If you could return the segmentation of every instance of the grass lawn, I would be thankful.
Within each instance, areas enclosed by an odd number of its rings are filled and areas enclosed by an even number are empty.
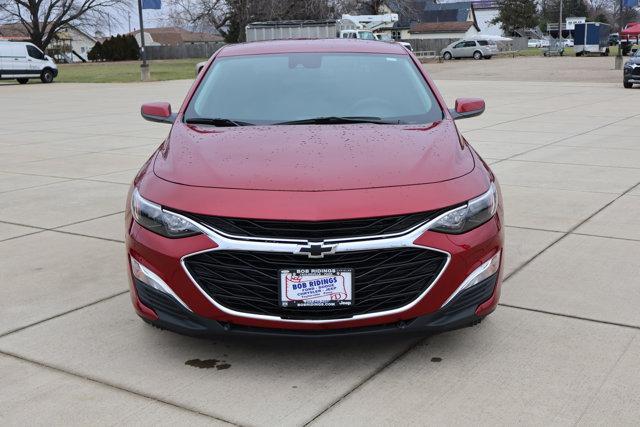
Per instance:
[[[517,56],[543,56],[544,48],[529,48],[525,50],[518,51]],[[573,47],[566,47],[564,50],[564,56],[574,56],[575,52]],[[609,48],[610,52],[609,56],[614,56],[617,54],[618,48],[617,46],[610,46]]]
[[[59,64],[59,74],[55,82],[70,83],[102,83],[125,82],[140,82],[140,61],[125,61],[123,62],[117,62],[65,64]],[[150,61],[150,67],[151,79],[155,81],[165,80],[186,79],[193,79],[195,76],[195,64],[202,61],[206,60],[206,58],[197,59],[166,60],[158,60]]]

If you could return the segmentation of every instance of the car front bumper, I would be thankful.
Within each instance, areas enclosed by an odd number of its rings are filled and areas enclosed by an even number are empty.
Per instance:
[[[217,244],[209,236],[201,235],[179,239],[167,239],[145,229],[129,219],[127,238],[128,256],[159,279],[170,291],[159,291],[137,280],[129,267],[132,302],[139,316],[156,326],[184,334],[206,336],[225,334],[255,334],[301,336],[328,336],[398,332],[439,332],[475,324],[495,309],[499,298],[502,266],[491,278],[457,294],[448,302],[468,276],[498,253],[502,252],[503,236],[500,210],[488,223],[461,235],[450,235],[427,231],[413,242],[414,247],[432,248],[450,254],[450,259],[438,277],[425,293],[405,309],[359,317],[324,320],[295,320],[239,313],[227,310],[214,303],[198,284],[194,283],[181,261],[192,254],[216,250]]]
[[[478,307],[490,301],[491,309],[495,308],[493,301],[497,301],[499,295],[498,272],[491,277],[455,297],[447,307],[435,313],[424,315],[416,318],[389,323],[352,328],[306,330],[265,328],[240,325],[199,316],[187,310],[176,300],[170,296],[154,289],[135,279],[133,283],[137,300],[146,307],[152,307],[157,317],[153,320],[142,316],[145,321],[157,327],[186,335],[201,337],[216,337],[226,335],[241,335],[280,336],[300,338],[322,337],[326,338],[357,335],[358,336],[392,334],[433,334],[475,325],[479,323],[489,312],[478,315]]]

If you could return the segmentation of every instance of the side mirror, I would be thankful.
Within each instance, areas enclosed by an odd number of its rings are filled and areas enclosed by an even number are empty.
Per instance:
[[[455,101],[455,109],[449,109],[451,115],[454,121],[455,120],[463,119],[477,116],[483,113],[485,109],[485,104],[484,100],[476,98],[460,98]]]
[[[170,104],[166,102],[156,102],[152,103],[147,103],[142,105],[141,110],[141,114],[143,118],[149,121],[162,123],[166,123],[173,124],[175,120],[177,115],[174,113],[172,113]]]

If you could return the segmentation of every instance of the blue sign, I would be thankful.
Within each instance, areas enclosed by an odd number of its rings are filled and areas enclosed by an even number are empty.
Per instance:
[[[142,0],[142,9],[161,9],[161,0]]]
[[[624,5],[631,8],[636,7],[639,5],[639,0],[624,0]]]

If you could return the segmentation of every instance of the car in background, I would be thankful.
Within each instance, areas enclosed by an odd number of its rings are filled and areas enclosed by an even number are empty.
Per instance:
[[[626,88],[632,88],[634,84],[640,84],[640,50],[636,50],[634,54],[629,59],[625,64],[623,70],[623,86]]]
[[[546,48],[550,47],[550,43],[549,39],[543,39],[545,38],[541,39],[540,40],[540,47],[542,48]]]
[[[450,44],[441,51],[441,57],[446,60],[465,58],[472,58],[476,60],[485,59],[490,59],[493,55],[498,53],[498,48],[494,40],[481,39],[467,40],[463,39]]]
[[[38,78],[44,83],[51,83],[58,74],[58,70],[57,66],[50,57],[44,54],[38,47],[31,43],[7,41],[0,41],[0,80],[15,79],[21,84],[26,84],[31,79]]]
[[[138,315],[155,326],[190,335],[255,334],[317,337],[357,334],[417,332],[425,334],[475,325],[496,308],[500,293],[504,231],[504,219],[499,185],[492,171],[460,133],[455,121],[480,115],[486,107],[482,99],[460,98],[450,110],[423,66],[406,49],[396,44],[340,39],[318,39],[229,44],[217,51],[194,83],[181,107],[174,112],[166,101],[146,104],[140,109],[144,119],[172,126],[165,140],[143,166],[132,184],[125,213],[127,262],[132,303]]]
[[[389,43],[397,43],[403,46],[409,50],[409,51],[413,51],[413,49],[410,43],[406,42],[398,41],[392,38],[390,34],[384,33],[375,33],[374,35],[377,40]]]
[[[540,48],[541,46],[541,40],[537,39],[529,39],[527,45],[528,48]]]
[[[574,40],[572,39],[563,39],[564,47],[573,47],[574,45]]]
[[[619,34],[617,33],[611,33],[608,38],[609,47],[610,46],[618,45],[620,41]]]

